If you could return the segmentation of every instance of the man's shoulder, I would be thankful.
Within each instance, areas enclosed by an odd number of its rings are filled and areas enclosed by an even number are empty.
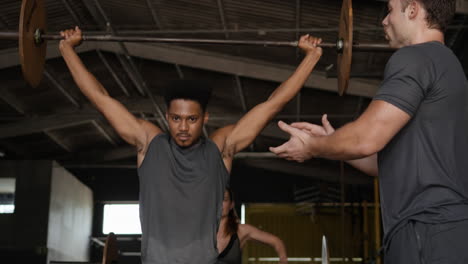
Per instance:
[[[396,63],[407,62],[416,63],[420,62],[421,63],[425,63],[429,62],[433,58],[440,56],[445,56],[452,51],[446,46],[442,43],[435,41],[429,41],[431,42],[426,42],[413,45],[409,45],[401,48],[396,51],[391,57],[389,62]]]
[[[425,71],[428,69],[433,67],[434,63],[431,53],[432,48],[428,48],[429,43],[422,43],[422,44],[406,46],[399,49],[391,56],[386,66],[385,71],[385,78],[392,76],[396,74],[402,74],[409,73],[413,75],[417,74],[418,72]]]
[[[422,61],[426,60],[427,57],[426,52],[424,47],[420,45],[409,45],[411,46],[406,46],[399,49],[392,55],[389,61],[389,63],[394,63],[398,64],[410,62],[415,62]]]
[[[156,142],[168,142],[170,138],[170,135],[169,135],[165,133],[160,133],[156,135],[155,135],[150,142],[150,144]]]
[[[149,141],[148,145],[148,149],[154,148],[158,148],[162,146],[163,145],[169,145],[170,137],[168,134],[164,133],[160,133],[156,135]]]

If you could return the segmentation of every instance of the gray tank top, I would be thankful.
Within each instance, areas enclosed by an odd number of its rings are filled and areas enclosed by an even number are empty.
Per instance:
[[[237,234],[233,234],[231,237],[229,242],[225,249],[222,251],[218,257],[218,261],[217,264],[241,264],[242,262],[242,251],[240,247],[240,242],[238,238]]]
[[[142,253],[142,264],[171,264],[180,263],[203,264],[215,263],[218,255],[216,240],[216,236],[221,216],[224,190],[229,180],[229,174],[226,169],[220,153],[215,143],[209,139],[203,137],[195,144],[187,148],[181,148],[166,134],[160,134],[151,141],[144,160],[138,170],[140,182],[140,217],[142,232],[141,254]]]

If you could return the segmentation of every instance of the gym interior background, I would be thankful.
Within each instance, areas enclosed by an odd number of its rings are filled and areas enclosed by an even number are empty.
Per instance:
[[[103,118],[80,93],[59,54],[57,42],[49,42],[43,80],[37,88],[29,87],[22,77],[17,41],[0,40],[0,263],[46,263],[50,261],[100,262],[107,231],[116,231],[120,253],[119,263],[139,263],[140,235],[105,229],[105,207],[118,204],[135,205],[138,200],[138,182],[134,149],[122,141]],[[321,236],[327,235],[332,263],[379,263],[378,250],[381,235],[376,188],[376,180],[363,174],[340,162],[317,159],[300,164],[277,159],[268,154],[268,147],[278,145],[288,139],[272,121],[252,145],[236,158],[231,177],[237,210],[245,222],[277,235],[285,241],[291,263],[316,263],[320,262]],[[131,43],[85,42],[78,48],[80,56],[90,70],[116,98],[138,117],[160,123],[162,117],[156,114],[154,104],[164,107],[160,88],[175,79],[207,80],[215,87],[208,109],[211,119],[206,127],[207,134],[238,119],[244,113],[267,97],[270,92],[290,75],[303,56],[296,48],[246,46]],[[86,32],[185,38],[269,40],[291,41],[306,33],[319,36],[329,43],[337,39],[341,0],[274,0],[126,0],[46,0],[47,32],[55,32],[78,25]],[[354,119],[363,112],[378,88],[390,52],[353,52],[350,86],[346,95],[337,96],[336,50],[327,49],[299,96],[284,109],[275,120],[319,122],[322,114],[327,113],[332,124],[337,128]],[[353,4],[354,14],[354,41],[361,43],[385,43],[381,22],[386,13],[386,2],[375,0],[355,0]],[[468,1],[458,1],[457,14],[446,35],[446,43],[459,58],[467,74],[468,70]],[[1,0],[0,5],[0,31],[17,31],[21,0]],[[275,252],[266,246],[250,243],[244,250],[244,263],[275,263]],[[112,223],[123,217],[108,216]]]

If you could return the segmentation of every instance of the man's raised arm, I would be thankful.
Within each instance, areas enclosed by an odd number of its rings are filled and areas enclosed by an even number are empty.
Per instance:
[[[62,31],[61,35],[66,38],[60,42],[59,49],[76,83],[81,91],[95,106],[106,118],[122,138],[130,144],[136,146],[139,153],[146,151],[146,147],[152,138],[161,131],[158,127],[151,123],[143,120],[138,119],[133,115],[119,102],[111,97],[101,84],[86,68],[74,50],[74,47],[78,46],[82,40],[81,30],[77,27],[74,29]]]
[[[322,48],[315,46],[320,43],[322,39],[314,38],[308,35],[303,35],[299,42],[299,47],[307,54],[294,73],[274,91],[266,101],[254,107],[235,124],[228,129],[220,129],[218,133],[215,133],[213,139],[218,145],[225,159],[232,159],[233,155],[248,146],[275,115],[282,110],[287,103],[296,96],[311,73],[322,54]]]

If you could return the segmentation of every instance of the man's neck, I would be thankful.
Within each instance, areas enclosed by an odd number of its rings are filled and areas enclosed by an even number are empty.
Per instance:
[[[414,45],[428,42],[432,42],[434,41],[439,42],[443,44],[445,44],[444,38],[444,34],[439,30],[426,28],[426,29],[419,31],[416,32],[410,43],[410,45]]]

